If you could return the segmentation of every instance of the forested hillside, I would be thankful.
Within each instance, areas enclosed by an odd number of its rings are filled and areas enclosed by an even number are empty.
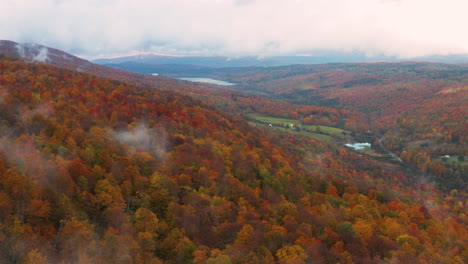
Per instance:
[[[378,138],[384,139],[383,144],[400,156],[408,164],[432,181],[436,181],[446,192],[454,188],[468,189],[468,147],[466,133],[468,126],[468,67],[463,65],[408,62],[406,63],[376,63],[315,65],[309,66],[300,65],[248,70],[241,72],[225,73],[222,78],[239,84],[234,88],[249,93],[258,94],[299,104],[330,107],[342,110],[346,109],[354,112],[354,116],[360,116],[359,121],[349,120],[344,128],[351,129],[356,132],[370,130],[375,136],[375,145],[378,145]],[[326,124],[327,120],[320,121],[315,118],[314,124]],[[305,115],[302,118],[303,122],[309,116]]]
[[[40,64],[26,63],[5,58],[0,61],[0,218],[0,262],[5,263],[378,263],[384,262],[411,263],[463,263],[468,261],[467,241],[466,192],[454,190],[446,194],[423,182],[415,183],[401,172],[384,170],[373,161],[343,148],[306,137],[283,133],[268,134],[229,114],[221,112],[204,102],[165,89],[141,88],[128,84]]]

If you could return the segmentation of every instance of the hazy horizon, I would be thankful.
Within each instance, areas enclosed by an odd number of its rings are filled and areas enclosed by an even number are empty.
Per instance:
[[[312,1],[262,0],[162,0],[155,1],[143,0],[107,0],[98,2],[91,0],[45,0],[41,1],[25,0],[13,1],[1,0],[0,23],[9,26],[0,28],[0,38],[23,43],[35,43],[56,48],[87,58],[100,58],[142,53],[151,53],[169,55],[222,56],[233,57],[254,56],[258,57],[312,55],[324,51],[341,54],[362,54],[369,57],[380,56],[402,58],[400,59],[439,55],[468,54],[468,34],[463,34],[468,26],[465,13],[468,8],[468,0],[449,0],[442,2],[435,0],[316,0]]]

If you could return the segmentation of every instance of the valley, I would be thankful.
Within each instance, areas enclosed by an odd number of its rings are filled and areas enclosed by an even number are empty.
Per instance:
[[[375,161],[382,167],[396,171],[411,172],[408,167],[399,156],[387,149],[382,142],[384,138],[383,136],[378,140],[378,144],[373,146],[369,143],[356,143],[357,139],[353,138],[352,133],[348,131],[339,128],[319,125],[314,126],[308,125],[301,125],[299,120],[252,115],[247,118],[253,126],[257,127],[260,126],[273,132],[277,130],[285,133],[310,137],[316,140],[329,142],[338,145],[336,146],[344,145],[362,155]],[[364,136],[359,136],[358,139],[368,139],[370,142],[375,136],[369,133]]]
[[[165,69],[180,69],[170,76],[152,68],[159,76],[130,72],[88,62],[47,47],[25,45],[23,58],[13,42],[0,42],[0,238],[0,263],[137,263],[232,263],[462,263],[468,259],[467,185],[466,108],[467,66],[425,63],[365,63],[226,68],[211,69],[206,75],[185,75],[184,68],[173,65]],[[174,80],[179,75],[225,80],[237,85],[225,86]],[[359,150],[344,145],[348,143],[370,143]],[[33,60],[45,51],[49,54],[46,63]],[[192,69],[202,72],[202,67],[191,65]]]
[[[299,120],[290,119],[284,118],[280,118],[260,116],[255,116],[248,116],[252,118],[255,124],[259,124],[272,129],[277,129],[285,131],[290,131],[294,132],[311,137],[318,140],[333,141],[339,143],[343,141],[346,136],[350,132],[337,128],[333,127],[316,125],[317,126],[307,125],[302,125]]]
[[[306,125],[339,127],[362,137],[369,131],[373,136],[369,141],[383,149],[401,163],[412,167],[443,185],[447,191],[454,186],[449,182],[455,182],[464,189],[468,188],[467,181],[468,167],[464,163],[452,165],[441,163],[439,157],[445,155],[466,157],[468,147],[466,135],[466,121],[468,90],[468,69],[465,65],[416,62],[405,62],[401,63],[340,63],[317,65],[296,65],[272,67],[220,68],[199,68],[191,74],[226,80],[237,84],[228,88],[230,92],[235,91],[257,97],[266,97],[279,104],[292,103],[298,109],[307,105],[332,109],[345,109],[353,112],[359,122],[344,119],[339,122],[326,116],[313,116],[313,119],[299,113],[298,125],[306,121]],[[305,128],[299,132],[320,140],[333,141],[329,133],[314,133],[314,128]],[[270,116],[276,118],[285,118],[284,112],[279,111]],[[163,65],[140,64],[141,69],[148,67],[166,67]],[[247,111],[243,114],[265,114],[253,109]],[[185,68],[183,64],[180,69],[186,74],[190,74],[192,68]],[[173,72],[166,75],[173,77],[181,73]],[[380,144],[378,139],[384,137],[386,142]],[[422,140],[431,144],[416,144]]]
[[[0,264],[468,264],[468,37],[467,0],[438,1],[434,0],[306,0],[161,0],[153,1],[115,0],[95,1],[65,0],[0,0],[0,209]]]

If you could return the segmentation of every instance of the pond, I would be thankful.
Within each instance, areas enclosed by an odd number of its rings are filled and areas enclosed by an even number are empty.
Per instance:
[[[212,84],[224,86],[230,86],[235,85],[235,83],[231,83],[224,81],[208,78],[177,78],[177,79],[194,82],[199,82]]]
[[[367,143],[351,143],[345,144],[345,146],[350,147],[356,150],[363,150],[371,147],[371,144],[366,142]]]

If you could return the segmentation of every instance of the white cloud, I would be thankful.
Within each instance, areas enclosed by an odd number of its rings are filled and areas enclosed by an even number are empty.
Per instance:
[[[131,129],[122,131],[107,130],[107,132],[111,135],[118,141],[123,144],[127,145],[132,150],[147,152],[153,154],[158,160],[163,161],[166,159],[168,142],[167,141],[167,134],[163,129],[159,128],[148,128],[145,124],[140,124],[135,127]]]
[[[48,53],[48,49],[44,47],[40,49],[37,55],[33,57],[33,60],[43,62],[47,62],[49,60]]]
[[[272,55],[309,53],[315,50],[358,51],[374,54],[382,54],[406,57],[434,54],[468,53],[468,21],[465,13],[468,8],[468,0],[309,0],[157,0],[110,0],[104,1],[82,0],[14,0],[0,0],[0,24],[9,26],[0,27],[0,38],[23,42],[34,42],[59,48],[71,52],[89,56],[106,56],[137,51],[178,54],[213,54],[234,56],[247,55]]]
[[[118,141],[131,146],[135,148],[146,152],[151,151],[151,147],[154,140],[156,139],[148,128],[143,125],[139,125],[139,126],[132,130],[128,131],[122,131],[115,133],[115,137]]]
[[[45,46],[37,50],[36,48],[37,44],[24,44],[20,43],[16,45],[16,47],[17,51],[19,56],[20,56],[27,59],[40,62],[47,62],[49,59],[48,54],[48,50]],[[38,54],[33,54],[36,53]]]

